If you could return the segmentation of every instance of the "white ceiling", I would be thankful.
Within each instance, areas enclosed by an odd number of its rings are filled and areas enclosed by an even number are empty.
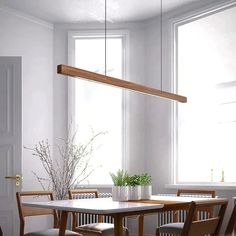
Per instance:
[[[49,22],[56,23],[67,23],[99,21],[104,21],[104,4],[105,0],[0,0],[3,6],[11,8],[33,16]],[[151,18],[159,14],[160,12],[160,0],[107,0],[107,19],[112,22],[129,21],[143,20]],[[203,0],[163,0],[163,11],[168,11],[186,4],[199,1],[205,1]]]

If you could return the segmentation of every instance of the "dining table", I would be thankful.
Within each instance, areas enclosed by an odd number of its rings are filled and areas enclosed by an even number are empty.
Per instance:
[[[144,216],[148,214],[156,214],[159,212],[172,211],[176,211],[182,209],[187,209],[189,205],[192,201],[203,201],[208,200],[214,201],[214,198],[185,197],[165,196],[153,195],[150,199],[144,200],[135,200],[122,202],[114,201],[110,198],[101,198],[81,199],[63,200],[59,200],[39,202],[24,202],[23,204],[29,207],[46,208],[53,209],[57,210],[61,212],[61,216],[59,226],[59,236],[64,236],[67,224],[67,220],[69,212],[75,212],[93,214],[107,216],[111,216],[114,220],[114,236],[123,236],[123,218],[130,216],[138,216],[138,236],[143,236],[144,226]]]

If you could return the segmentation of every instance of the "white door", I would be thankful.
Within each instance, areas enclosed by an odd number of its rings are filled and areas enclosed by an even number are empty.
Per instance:
[[[16,186],[17,181],[13,178],[6,179],[5,177],[14,177],[17,175],[21,175],[22,143],[22,100],[21,57],[0,57],[0,225],[3,232],[3,236],[18,236],[19,222],[15,195],[16,191],[20,191],[21,189],[20,185]]]

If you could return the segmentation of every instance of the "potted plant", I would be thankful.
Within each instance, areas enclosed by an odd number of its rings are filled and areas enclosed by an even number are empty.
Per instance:
[[[128,175],[127,171],[123,170],[119,170],[115,173],[110,173],[110,175],[114,184],[114,185],[112,188],[112,197],[113,201],[127,201],[128,199],[128,190],[127,181]]]
[[[138,175],[129,175],[127,179],[127,183],[129,187],[129,200],[137,200],[141,199],[141,191],[140,176]]]
[[[150,199],[152,194],[151,177],[149,174],[146,173],[141,175],[140,174],[139,179],[141,187],[141,199]]]

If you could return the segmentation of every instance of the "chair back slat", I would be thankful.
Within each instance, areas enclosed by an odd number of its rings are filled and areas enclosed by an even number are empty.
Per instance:
[[[47,215],[54,215],[54,210],[50,209],[38,208],[25,206],[23,207],[22,208],[22,213],[24,217],[31,216]]]
[[[199,189],[178,189],[177,192],[177,196],[186,195],[196,195],[214,198],[216,197],[216,193],[215,190],[211,190]]]
[[[73,199],[76,195],[89,194],[94,194],[95,198],[97,198],[100,196],[98,195],[99,193],[97,189],[72,189],[74,190],[70,190],[68,191],[69,197],[69,199]]]
[[[220,229],[222,224],[228,201],[227,199],[219,199],[215,198],[217,199],[209,199],[207,202],[206,200],[202,201],[195,201],[191,202],[181,235],[182,236],[203,236],[209,234],[215,235],[219,235]],[[196,212],[205,207],[207,208],[209,207],[214,208],[213,212],[215,215],[208,219],[200,220],[195,220],[195,218]]]
[[[198,221],[193,222],[191,225],[189,235],[193,236],[197,236],[209,234],[213,234],[215,231],[219,222],[219,217],[217,217],[215,218],[209,219]]]

